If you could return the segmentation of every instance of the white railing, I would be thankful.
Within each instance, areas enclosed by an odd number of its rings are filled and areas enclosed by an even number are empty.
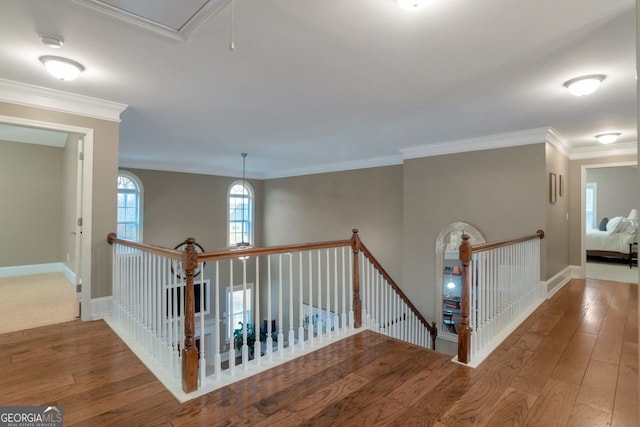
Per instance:
[[[469,351],[470,365],[476,366],[494,350],[506,337],[536,309],[543,300],[540,277],[540,239],[545,235],[541,232],[535,235],[507,242],[483,244],[471,247],[470,261],[465,268],[464,251],[461,246],[461,259],[463,263],[464,287],[469,283],[466,301],[463,288],[463,309],[461,330],[464,325],[464,316],[468,314],[468,328],[470,335]],[[459,342],[463,340],[466,334],[461,332]]]
[[[128,337],[127,343],[134,343],[134,350],[148,352],[174,379],[179,380],[181,372],[181,346],[184,341],[184,311],[180,302],[184,301],[185,279],[178,277],[171,267],[182,254],[176,251],[173,257],[115,243],[113,247],[113,324],[118,325],[118,331]]]
[[[378,332],[426,347],[435,341],[435,327],[428,324],[362,243],[355,229],[352,238],[348,240],[267,248],[256,248],[196,254],[194,239],[187,239],[185,252],[125,241],[111,234],[109,240],[113,245],[113,312],[112,327],[178,399],[184,401],[270,368],[355,333],[362,324]],[[187,387],[184,382],[187,376],[193,384]]]
[[[377,332],[424,347],[435,349],[435,341],[437,334],[436,323],[429,324],[365,247],[362,246],[360,261],[362,266],[360,283],[362,306],[362,317],[364,325]]]

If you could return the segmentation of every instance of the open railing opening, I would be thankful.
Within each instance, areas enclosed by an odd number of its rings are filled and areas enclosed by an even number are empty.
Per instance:
[[[111,234],[108,241],[113,244],[113,321],[146,355],[151,355],[157,368],[170,378],[163,382],[180,381],[185,394],[199,389],[212,389],[268,368],[355,332],[363,324],[379,332],[427,347],[429,335],[435,341],[436,328],[428,324],[362,243],[355,229],[350,239],[329,242],[199,253],[192,238],[185,240],[185,252],[126,241]]]
[[[540,241],[545,235],[540,229],[536,234],[515,239],[471,246],[468,235],[463,235],[463,242],[460,248],[460,258],[462,265],[462,282],[461,323],[458,335],[458,361],[476,366],[518,325],[543,301],[540,278]]]

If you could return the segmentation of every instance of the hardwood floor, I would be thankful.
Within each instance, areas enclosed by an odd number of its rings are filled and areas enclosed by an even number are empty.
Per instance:
[[[0,335],[0,405],[57,405],[63,407],[65,426],[144,426],[148,425],[193,426],[241,425],[262,426],[308,425],[485,426],[638,426],[638,285],[589,280],[573,280],[534,313],[476,370],[450,362],[447,356],[366,331],[248,379],[183,404],[179,404],[103,322],[73,322]]]

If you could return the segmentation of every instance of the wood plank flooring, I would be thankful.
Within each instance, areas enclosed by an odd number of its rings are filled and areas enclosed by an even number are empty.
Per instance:
[[[312,425],[469,426],[639,426],[638,401],[638,285],[592,280],[573,280],[534,313],[476,370],[450,362],[447,356],[366,331],[303,357],[184,404],[179,404],[103,322],[72,322],[0,335],[0,405],[62,405],[66,426],[199,426],[240,425],[263,426]]]

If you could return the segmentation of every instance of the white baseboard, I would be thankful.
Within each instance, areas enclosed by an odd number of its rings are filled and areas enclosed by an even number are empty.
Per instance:
[[[574,266],[567,266],[567,267],[542,284],[546,284],[546,295],[544,295],[547,299],[550,298],[557,292],[573,278],[574,278]]]
[[[75,284],[75,276],[74,272],[70,270],[68,266],[61,262],[51,263],[27,265],[18,266],[0,267],[0,277],[8,277],[41,274],[52,273],[59,272],[63,274],[72,285]]]
[[[108,297],[92,298],[90,301],[90,305],[88,313],[89,320],[97,320],[107,318],[112,316],[112,296],[106,296]],[[82,309],[85,310],[85,308]]]

